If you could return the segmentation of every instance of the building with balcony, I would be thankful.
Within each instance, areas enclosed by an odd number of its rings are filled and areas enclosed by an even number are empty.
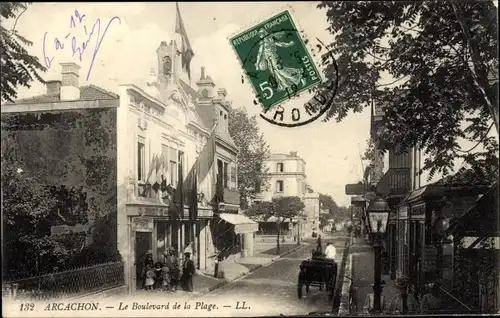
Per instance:
[[[146,252],[151,249],[155,261],[163,260],[162,254],[167,247],[176,247],[181,257],[185,251],[190,251],[198,269],[208,271],[213,267],[213,259],[221,252],[239,254],[243,251],[248,255],[253,253],[253,234],[257,229],[257,224],[239,213],[239,194],[237,190],[237,148],[229,134],[228,126],[230,101],[226,100],[227,91],[221,88],[216,91],[214,81],[202,70],[200,79],[193,88],[185,82],[186,72],[175,40],[169,43],[161,42],[156,52],[158,67],[151,70],[146,85],[124,84],[114,93],[93,85],[79,86],[79,66],[74,63],[62,63],[62,80],[48,81],[46,94],[16,101],[2,106],[2,143],[6,142],[6,148],[1,149],[27,173],[43,177],[48,186],[52,186],[82,189],[86,196],[87,213],[90,220],[82,227],[90,232],[95,222],[105,218],[108,225],[110,246],[119,252],[125,265],[125,279],[131,293],[140,287],[142,266]],[[205,186],[198,185],[198,216],[189,215],[192,201],[186,200],[187,193],[180,195],[184,179],[189,173],[211,136],[215,139],[214,159],[208,170]]]

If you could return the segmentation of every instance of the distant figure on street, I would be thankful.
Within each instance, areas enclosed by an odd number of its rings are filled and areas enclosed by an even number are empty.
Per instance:
[[[372,284],[373,292],[367,294],[365,300],[363,308],[363,314],[371,314],[374,308],[374,296],[375,288],[374,284]],[[386,301],[385,297],[381,294],[380,303],[381,301],[380,308],[382,312],[385,312],[386,306]],[[381,283],[382,287],[384,287],[385,283],[383,282]]]
[[[317,251],[321,252],[323,251],[322,246],[321,234],[320,236],[319,234],[317,241]]]
[[[193,292],[193,277],[195,273],[195,267],[194,263],[190,258],[191,253],[187,252],[185,254],[184,252],[185,259],[183,263],[181,280],[181,284],[184,290],[189,292]]]
[[[440,295],[440,287],[439,283],[434,283],[431,288],[430,292],[426,294],[422,297],[421,306],[421,312],[422,314],[433,313],[437,313],[439,312],[435,312],[441,309],[441,305],[442,301]]]
[[[391,301],[388,310],[388,314],[405,315],[412,314],[416,314],[419,309],[418,303],[412,294],[408,294],[408,284],[407,279],[403,278],[398,278],[395,283],[395,287],[399,290],[397,294]]]
[[[336,249],[334,245],[330,242],[328,242],[325,251],[325,258],[334,260],[334,259],[336,255]]]

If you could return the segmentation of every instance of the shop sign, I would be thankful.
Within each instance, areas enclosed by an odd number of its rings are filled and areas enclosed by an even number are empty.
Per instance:
[[[133,230],[137,232],[152,232],[153,230],[153,226],[154,222],[153,218],[144,217],[140,217],[138,218],[132,218],[132,222]]]

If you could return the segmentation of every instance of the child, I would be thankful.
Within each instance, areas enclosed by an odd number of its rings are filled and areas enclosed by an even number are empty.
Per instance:
[[[154,284],[154,288],[155,290],[159,290],[161,288],[162,284],[162,268],[163,264],[160,262],[156,262],[154,266],[155,280]]]
[[[170,292],[171,290],[171,284],[170,269],[167,267],[169,266],[164,265],[161,270],[162,278],[162,283],[163,291]]]
[[[147,265],[146,269],[145,288],[145,289],[149,291],[153,289],[154,281],[155,274],[152,267],[149,265]]]

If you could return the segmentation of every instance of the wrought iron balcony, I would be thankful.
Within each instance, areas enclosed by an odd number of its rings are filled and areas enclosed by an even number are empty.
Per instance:
[[[377,184],[376,189],[377,193],[385,195],[405,195],[410,189],[411,183],[410,168],[390,168],[383,176]]]

